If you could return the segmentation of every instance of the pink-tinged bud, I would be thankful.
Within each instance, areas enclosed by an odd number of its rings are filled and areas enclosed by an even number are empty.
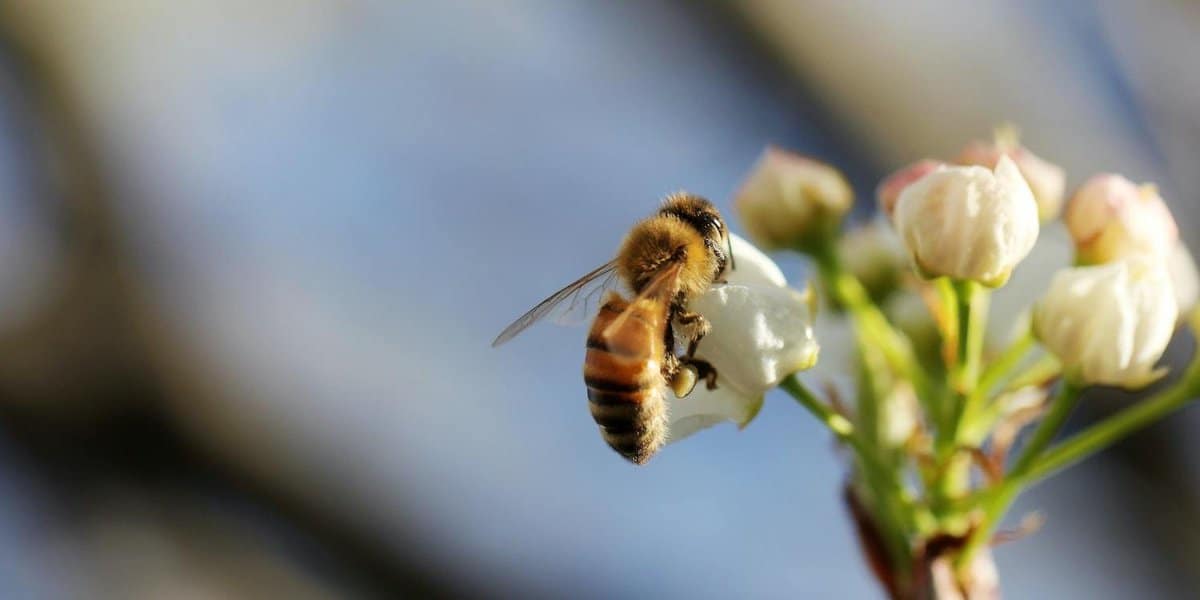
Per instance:
[[[1101,264],[1135,255],[1146,254],[1163,260],[1169,256],[1178,240],[1178,229],[1174,219],[1154,184],[1137,185],[1122,176],[1111,174],[1101,174],[1091,178],[1075,193],[1068,205],[1064,219],[1076,247],[1076,262],[1080,264]]]
[[[890,219],[894,213],[896,203],[903,189],[946,163],[931,159],[924,159],[899,169],[880,182],[876,189],[876,197],[880,208]]]
[[[1018,169],[1030,188],[1038,205],[1039,219],[1044,222],[1057,218],[1061,210],[1065,191],[1065,174],[1062,168],[1042,159],[1015,141],[1015,135],[1002,133],[997,135],[997,141],[989,142],[976,140],[964,147],[956,159],[958,164],[981,166],[992,169],[997,165],[1001,156],[1008,156],[1017,165]]]
[[[773,147],[768,147],[743,184],[737,195],[735,207],[746,230],[752,240],[765,249],[795,248],[828,243],[839,230],[842,219],[852,206],[854,195],[851,187],[840,171],[830,165]]]

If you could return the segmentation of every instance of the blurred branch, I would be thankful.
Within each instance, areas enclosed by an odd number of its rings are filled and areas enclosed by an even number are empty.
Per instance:
[[[141,326],[147,301],[130,270],[111,180],[92,123],[87,122],[81,91],[73,88],[51,35],[38,35],[38,26],[23,22],[19,10],[0,8],[0,76],[12,77],[28,138],[20,141],[39,159],[30,161],[45,197],[32,200],[57,230],[63,253],[52,295],[28,321],[0,334],[0,435],[19,443],[66,513],[80,517],[98,509],[90,503],[103,488],[116,484],[130,485],[156,502],[169,491],[204,489],[280,521],[262,520],[266,528],[282,526],[320,550],[308,556],[306,570],[328,576],[348,589],[382,597],[470,595],[461,579],[452,585],[444,574],[425,573],[416,557],[403,550],[405,539],[386,539],[348,527],[333,516],[248,474],[248,469],[218,460],[189,441],[161,408],[166,388],[150,357],[155,342]],[[297,548],[286,548],[277,553],[286,556]]]

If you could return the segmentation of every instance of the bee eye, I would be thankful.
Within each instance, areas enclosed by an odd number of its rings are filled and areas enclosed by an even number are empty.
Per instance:
[[[706,215],[704,219],[705,227],[706,229],[710,229],[716,232],[722,231],[721,221],[715,216],[710,215]]]

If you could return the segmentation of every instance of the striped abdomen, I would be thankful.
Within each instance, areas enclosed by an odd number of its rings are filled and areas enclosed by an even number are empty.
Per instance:
[[[648,299],[639,300],[632,306],[616,292],[608,294],[589,332],[584,370],[584,375],[591,412],[605,441],[622,456],[637,464],[644,464],[663,444],[667,433],[667,416],[664,396],[665,384],[661,369],[665,350],[664,343],[667,305]],[[607,336],[602,334],[627,308],[632,312]]]

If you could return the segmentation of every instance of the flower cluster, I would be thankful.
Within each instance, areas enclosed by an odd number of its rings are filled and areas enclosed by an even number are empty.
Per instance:
[[[713,324],[698,355],[719,369],[722,385],[671,400],[671,441],[723,420],[745,426],[757,413],[766,391],[780,386],[822,422],[853,457],[846,497],[875,573],[895,597],[923,596],[920,586],[946,580],[966,591],[996,577],[987,549],[997,523],[1023,488],[1181,407],[1200,392],[1200,360],[1193,362],[1171,388],[1056,445],[1054,440],[1085,387],[1099,385],[1139,390],[1165,375],[1159,361],[1181,322],[1200,326],[1198,270],[1157,187],[1110,174],[1092,176],[1067,199],[1065,172],[1022,146],[1010,130],[1000,130],[993,141],[970,141],[953,160],[922,159],[885,178],[875,190],[880,218],[860,227],[845,227],[855,194],[844,176],[831,165],[769,147],[751,171],[734,200],[738,218],[751,241],[764,249],[797,251],[808,258],[822,293],[789,289],[779,267],[747,241],[733,237],[737,269],[690,306]],[[1023,289],[1025,311],[1014,337],[1003,344],[985,338],[993,289],[1002,288],[1036,251],[1039,233],[1060,216],[1073,246],[1074,262],[1063,266],[1043,289]],[[821,365],[852,376],[853,390],[822,398],[795,375],[817,362],[816,331],[827,332]],[[837,353],[841,337],[854,341],[852,351]],[[814,324],[817,303],[828,306],[822,322]],[[832,372],[824,367],[813,374],[827,378]]]

